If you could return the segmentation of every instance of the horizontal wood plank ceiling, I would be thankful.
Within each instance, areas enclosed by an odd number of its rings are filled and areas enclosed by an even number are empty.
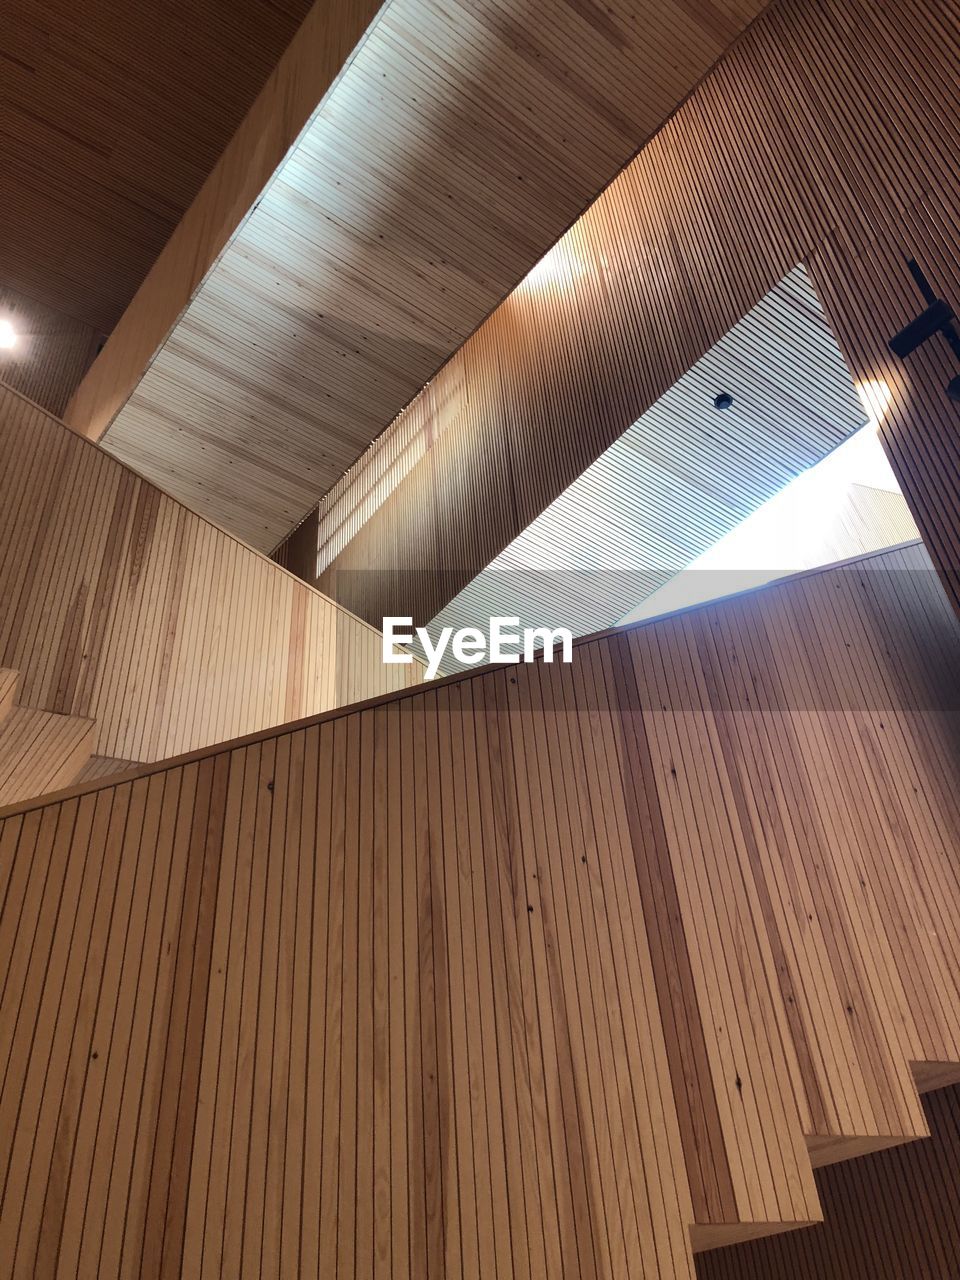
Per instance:
[[[703,0],[617,0],[606,6],[550,0],[511,6],[499,0],[462,0],[441,6],[428,0],[391,0],[301,141],[209,276],[103,440],[105,447],[181,500],[264,550],[272,548],[336,480],[677,105],[760,9],[761,0],[737,0],[720,7]]]

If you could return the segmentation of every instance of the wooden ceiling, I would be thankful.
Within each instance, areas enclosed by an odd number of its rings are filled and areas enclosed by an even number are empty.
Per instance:
[[[567,627],[578,636],[611,627],[799,474],[815,464],[866,422],[866,415],[804,267],[799,265],[563,492],[432,620],[428,628],[477,626],[487,631],[491,616],[519,616],[522,626]],[[882,511],[877,544],[858,526],[849,536],[849,556],[874,549],[892,523]],[[724,390],[735,397],[729,410],[717,411],[713,399]],[[810,512],[810,519],[830,526],[836,512]],[[904,537],[917,536],[910,524]]]
[[[44,0],[5,0],[0,23],[0,167],[3,201],[0,223],[0,283],[106,334],[113,327],[310,7],[308,0]]]
[[[195,297],[138,387],[104,436],[103,446],[188,505],[265,550],[279,542],[652,133],[764,4],[759,0],[487,0],[391,0],[298,145]]]

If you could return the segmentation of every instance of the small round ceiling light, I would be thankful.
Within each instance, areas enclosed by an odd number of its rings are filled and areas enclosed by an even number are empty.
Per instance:
[[[17,339],[16,333],[10,321],[6,319],[0,319],[0,349],[7,350],[11,349],[16,345]]]
[[[713,403],[715,408],[722,411],[730,408],[733,403],[733,396],[726,392],[721,392],[715,398]]]

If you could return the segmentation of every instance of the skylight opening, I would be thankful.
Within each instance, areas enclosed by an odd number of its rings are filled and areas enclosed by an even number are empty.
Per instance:
[[[873,382],[856,387],[870,421],[815,465],[799,475],[620,620],[623,624],[651,618],[757,587],[781,578],[920,537],[879,439],[878,428],[891,396],[885,383]]]

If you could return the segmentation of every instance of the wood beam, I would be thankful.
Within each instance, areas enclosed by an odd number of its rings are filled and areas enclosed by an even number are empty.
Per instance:
[[[303,129],[381,7],[381,0],[317,0],[220,158],[154,264],[65,410],[65,420],[72,429],[92,440],[98,440],[128,396],[205,277]]]

